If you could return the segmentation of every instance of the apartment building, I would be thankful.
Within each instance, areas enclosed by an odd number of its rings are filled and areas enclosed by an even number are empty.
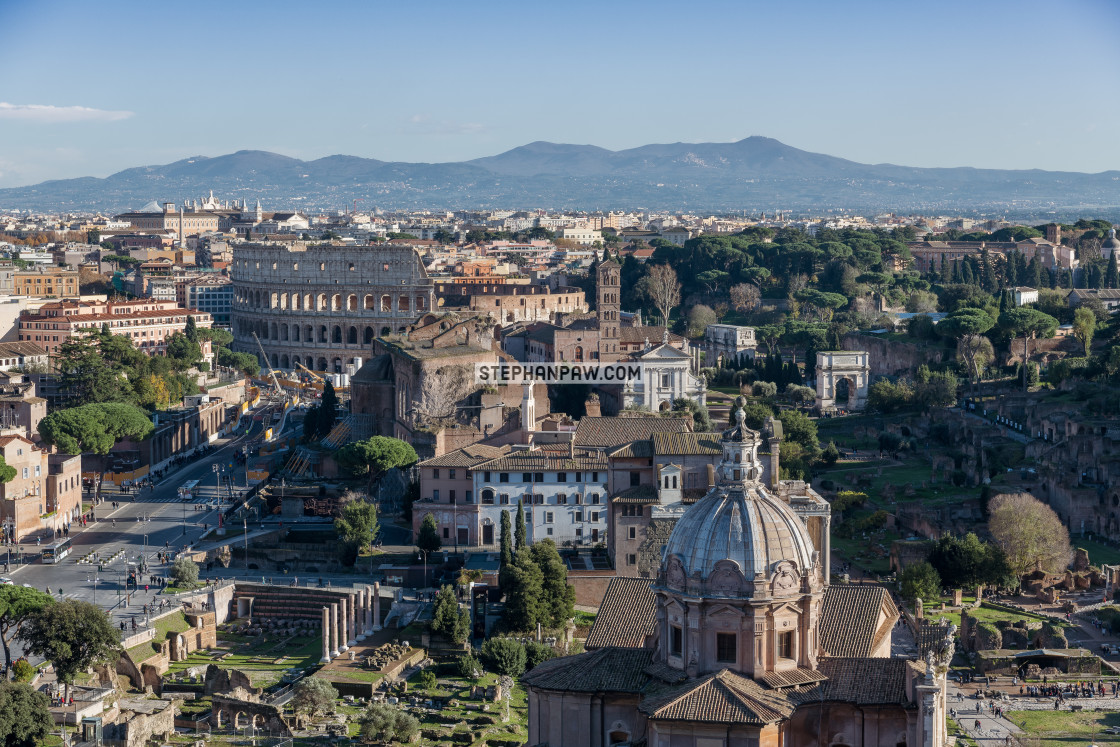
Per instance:
[[[81,514],[81,457],[49,453],[26,438],[10,433],[0,436],[0,453],[6,463],[17,472],[10,482],[0,484],[0,520],[5,536],[17,542],[40,531],[62,529]]]
[[[63,301],[47,304],[34,311],[22,311],[18,321],[18,336],[20,341],[34,342],[49,354],[54,355],[66,340],[80,334],[99,331],[106,326],[112,334],[122,335],[130,338],[138,350],[161,355],[166,351],[166,340],[175,333],[185,331],[187,315],[193,316],[198,327],[209,328],[213,322],[211,315],[205,312],[191,312],[178,306],[172,301],[140,300],[142,301],[112,302]]]
[[[15,295],[21,296],[71,298],[79,298],[79,271],[53,267],[38,267],[25,271],[18,271],[13,274],[13,290]]]

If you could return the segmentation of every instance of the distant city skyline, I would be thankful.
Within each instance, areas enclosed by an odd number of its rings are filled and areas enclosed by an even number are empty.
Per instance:
[[[865,163],[1096,172],[1120,168],[1116,122],[1120,121],[1120,5],[1103,0],[914,4],[882,2],[700,3],[636,2],[543,4],[430,2],[425,4],[244,2],[211,13],[180,5],[48,0],[32,3],[0,2],[5,43],[0,49],[0,187],[22,186],[50,179],[108,175],[123,169],[255,148],[306,159],[341,153],[389,161],[448,162],[493,155],[536,140],[594,145],[616,150],[652,143],[733,141],[760,134],[802,149]]]

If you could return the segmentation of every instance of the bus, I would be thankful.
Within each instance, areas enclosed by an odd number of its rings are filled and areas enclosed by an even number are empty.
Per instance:
[[[187,482],[177,490],[181,500],[185,501],[192,500],[197,497],[199,484],[199,480],[192,480]]]
[[[60,541],[52,545],[49,545],[42,550],[42,562],[46,564],[53,564],[59,562],[72,552],[72,544],[71,539],[67,538]]]

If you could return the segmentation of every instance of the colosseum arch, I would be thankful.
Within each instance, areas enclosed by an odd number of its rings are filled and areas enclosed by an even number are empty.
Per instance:
[[[381,330],[380,336],[385,337],[390,335],[391,334],[391,330],[390,328],[386,326],[387,327],[382,327]]]
[[[347,343],[352,345],[358,343],[358,332],[356,326],[350,326],[348,332]]]
[[[331,310],[336,311],[342,310],[342,295],[337,293],[332,295],[331,302]]]
[[[342,328],[338,325],[334,325],[332,331],[332,343],[337,344],[342,343]]]
[[[279,367],[280,363],[278,354],[273,353],[272,358],[272,364],[273,368]]]
[[[288,293],[280,293],[280,309],[284,310],[288,310],[289,298]]]
[[[426,298],[419,294],[416,298],[416,312],[422,312],[426,310]]]
[[[336,373],[342,373],[342,359],[336,356],[333,360],[333,371]]]
[[[281,356],[280,363],[281,368],[286,369],[291,369],[289,358],[287,354]]]
[[[315,370],[322,371],[326,371],[327,363],[326,359],[321,356],[318,360],[318,364]]]
[[[280,341],[289,341],[289,329],[287,324],[280,324]]]
[[[317,301],[317,310],[324,311],[328,309],[327,295],[324,293],[319,293]]]
[[[319,342],[324,343],[328,343],[328,329],[326,325],[320,325],[319,334]]]
[[[314,298],[312,294],[304,294],[304,299],[303,310],[309,311],[314,310]]]
[[[274,340],[279,340],[278,326],[276,322],[272,322],[270,326],[270,334],[269,339]]]
[[[364,334],[364,344],[369,345],[372,341],[374,337],[374,329],[370,326],[366,326]]]
[[[371,294],[366,294],[364,297],[364,309],[372,311],[375,310],[375,297]]]
[[[406,295],[401,295],[398,299],[398,311],[405,312],[410,312],[410,298]]]
[[[380,307],[381,312],[392,312],[391,297],[387,294],[381,296]]]
[[[278,293],[274,292],[269,293],[269,308],[274,309],[278,308]]]
[[[352,311],[358,311],[358,296],[355,294],[350,294],[347,298],[347,310]]]
[[[405,325],[401,325],[397,330],[399,334],[405,334],[407,331],[407,326]]]

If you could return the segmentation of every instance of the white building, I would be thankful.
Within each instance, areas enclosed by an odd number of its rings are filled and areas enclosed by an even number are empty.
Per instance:
[[[601,231],[584,226],[578,227],[567,227],[562,229],[561,234],[561,238],[566,240],[575,242],[583,246],[589,246],[602,241],[602,236]]]
[[[721,356],[738,360],[742,355],[747,355],[753,359],[756,353],[757,342],[754,328],[750,327],[725,324],[710,324],[705,331],[705,335],[700,347],[708,356],[705,362],[706,366],[715,366]]]
[[[643,407],[654,412],[670,410],[674,399],[687,398],[705,405],[706,389],[704,380],[692,372],[692,356],[669,344],[666,333],[662,343],[632,355],[632,359],[642,364],[643,380],[626,382],[623,391],[623,407]]]
[[[1039,299],[1039,290],[1028,287],[1017,287],[1013,289],[1013,293],[1015,304],[1018,307],[1031,303],[1036,303]]]
[[[493,537],[496,543],[500,540],[501,512],[510,511],[511,527],[516,527],[516,513],[518,501],[523,503],[528,543],[550,538],[558,544],[590,545],[606,541],[608,522],[608,471],[606,453],[600,449],[572,448],[569,444],[556,450],[534,449],[517,451],[471,467],[473,494],[479,498],[477,537]]]

